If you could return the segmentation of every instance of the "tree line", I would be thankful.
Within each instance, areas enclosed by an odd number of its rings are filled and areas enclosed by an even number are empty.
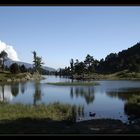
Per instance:
[[[29,72],[32,73],[37,72],[41,74],[45,74],[48,72],[42,68],[42,66],[44,63],[42,61],[42,57],[39,57],[36,52],[36,51],[31,52],[33,53],[33,68],[26,68],[24,64],[23,65],[19,65],[16,63],[11,64],[11,66],[9,67],[5,66],[5,62],[6,62],[8,58],[8,53],[7,55],[6,51],[3,50],[0,54],[0,67],[2,71],[7,70],[14,74],[19,73]]]
[[[126,50],[124,50],[118,53],[111,53],[105,57],[105,59],[98,60],[94,58],[94,57],[89,54],[86,56],[84,61],[79,61],[78,59],[74,60],[73,57],[70,61],[70,62],[69,66],[68,66],[63,69],[60,69],[57,73],[56,71],[56,75],[62,75],[71,76],[74,74],[80,75],[85,74],[98,73],[105,74],[114,73],[119,71],[128,70],[131,72],[140,72],[140,42],[138,42],[138,43],[131,47]]]
[[[90,74],[96,72],[97,68],[99,64],[99,61],[93,58],[94,57],[88,54],[87,55],[84,61],[79,61],[77,58],[74,62],[74,59],[72,59],[70,60],[70,64],[69,66],[64,68],[65,69],[60,69],[59,72],[56,72],[56,76],[57,74],[59,75],[72,76],[74,74],[82,75],[83,74]]]
[[[78,59],[74,60],[73,57],[70,61],[70,62],[69,66],[65,67],[65,68],[55,72],[56,75],[62,75],[71,76],[75,74],[79,75],[97,73],[105,74],[108,73],[114,73],[120,71],[127,70],[136,72],[140,72],[140,42],[138,42],[138,43],[131,47],[118,53],[111,53],[105,57],[105,59],[98,60],[93,57],[92,55],[88,54],[87,55],[84,60],[85,61],[79,61]],[[20,66],[16,63],[13,63],[9,68],[5,67],[5,61],[7,61],[7,53],[4,51],[3,50],[0,54],[0,67],[2,70],[2,71],[6,70],[10,70],[12,72],[10,73],[28,72],[32,73],[34,72],[38,72],[42,74],[49,74],[47,71],[42,68],[42,66],[44,63],[42,61],[42,57],[38,56],[36,52],[37,51],[33,51],[33,68],[31,68],[27,69],[24,65]]]

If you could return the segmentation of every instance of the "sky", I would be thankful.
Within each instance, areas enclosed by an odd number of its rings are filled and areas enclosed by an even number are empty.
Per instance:
[[[7,52],[12,56],[11,58],[25,62],[32,63],[33,56],[32,53],[35,50],[42,59],[46,66],[52,67],[56,69],[61,68],[68,66],[71,58],[75,59],[79,59],[79,61],[83,61],[88,53],[96,59],[101,60],[99,59],[104,58],[110,53],[116,53],[122,50],[130,47],[140,41],[140,6],[75,6],[0,6],[0,49],[7,49]],[[15,53],[12,55],[13,51]]]

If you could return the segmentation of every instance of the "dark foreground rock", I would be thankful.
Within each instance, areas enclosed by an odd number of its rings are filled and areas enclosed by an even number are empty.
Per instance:
[[[0,134],[77,134],[75,135],[82,134],[94,134],[102,134],[100,135],[109,134],[140,134],[140,129],[139,124],[135,124],[131,125],[123,124],[121,121],[117,120],[105,119],[93,120],[75,123],[73,123],[66,121],[55,121],[48,119],[35,120],[27,118],[23,118],[18,120],[5,122],[0,122]]]

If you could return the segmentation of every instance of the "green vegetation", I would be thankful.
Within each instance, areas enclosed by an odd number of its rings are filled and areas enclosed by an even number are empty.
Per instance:
[[[41,71],[41,67],[43,63],[44,64],[42,61],[42,58],[36,55],[38,54],[34,51],[33,52],[33,61],[34,65],[33,63],[35,72],[40,72]]]
[[[50,85],[63,86],[93,86],[98,85],[98,83],[92,82],[58,82],[54,83],[46,83]]]
[[[140,95],[135,95],[129,99],[128,103],[138,105],[140,106]]]
[[[116,134],[123,133],[121,134],[129,133],[127,134],[138,133],[139,135],[139,124],[131,125],[127,125],[118,120],[104,119],[98,119],[87,121],[80,122],[76,123],[75,122],[76,111],[81,113],[82,108],[78,108],[75,106],[71,106],[67,104],[61,104],[57,103],[46,105],[41,105],[35,106],[29,105],[13,104],[13,105],[6,103],[0,103],[0,134],[101,134]]]
[[[129,48],[118,53],[111,53],[107,55],[105,59],[97,60],[92,56],[88,54],[87,55],[84,60],[80,62],[77,58],[76,60],[72,59],[70,60],[70,64],[69,66],[59,70],[59,72],[51,72],[54,74],[58,75],[69,76],[73,79],[83,80],[98,79],[96,80],[105,79],[113,79],[111,80],[118,79],[140,79],[140,42]],[[4,70],[10,71],[12,74],[15,74],[28,72],[32,74],[36,72],[40,73],[41,74],[49,74],[49,72],[42,68],[43,62],[42,63],[42,58],[37,55],[36,51],[33,51],[33,62],[34,68],[29,68],[27,69],[24,65],[20,66],[16,64],[12,64],[9,68],[4,66],[4,62],[6,61],[8,56],[6,52],[2,51],[0,54],[0,67],[2,70],[4,72]],[[1,73],[0,74],[0,81],[2,81],[6,79],[5,73]]]
[[[0,81],[2,82],[6,82],[8,78],[9,79],[14,80],[19,78],[23,78],[27,75],[24,73],[16,74],[12,74],[8,71],[3,71],[5,72],[1,72],[0,75]]]
[[[83,112],[83,107],[78,107],[65,104],[56,103],[47,105],[39,105],[35,106],[31,105],[13,104],[3,103],[5,102],[0,102],[0,134],[101,134],[110,134],[110,133],[114,134],[123,133],[121,134],[129,133],[127,134],[138,133],[139,135],[139,124],[140,123],[132,125],[134,124],[127,125],[118,120],[104,119],[96,119],[94,120],[86,121],[75,123],[77,113],[78,114],[82,114],[79,112]]]
[[[35,51],[33,52],[34,58],[33,63],[34,61],[34,68],[27,68],[23,65],[19,65],[16,63],[11,64],[11,66],[9,67],[5,66],[4,62],[7,61],[8,56],[6,52],[4,51],[3,50],[0,54],[0,82],[14,82],[12,81],[16,82],[30,80],[39,80],[41,79],[41,75],[39,74],[45,74],[48,72],[42,68],[41,68],[43,63],[42,60],[42,58],[37,56]]]
[[[2,102],[0,102],[0,133],[16,133],[14,134],[23,133],[57,133],[63,129],[65,125],[65,123],[67,124],[72,123],[76,121],[76,110],[74,109],[80,109],[75,106],[73,106],[66,104],[55,103],[47,105],[38,105],[34,106],[32,105],[14,104],[10,104]],[[58,128],[59,126],[59,130]]]
[[[9,69],[12,74],[23,73],[27,72],[29,70],[23,65],[19,66],[17,63],[14,63],[12,64],[11,65],[9,68]]]
[[[23,118],[38,119],[49,119],[59,121],[65,120],[69,120],[69,121],[73,120],[73,106],[67,104],[63,104],[57,103],[46,105],[40,105],[34,106],[30,105],[16,104],[0,103],[0,121],[16,120],[17,119]]]
[[[4,71],[5,67],[4,62],[6,61],[8,54],[4,51],[3,50],[0,54],[0,63],[2,66],[2,71]]]
[[[125,71],[122,71],[110,74],[101,74],[97,73],[85,74],[82,75],[74,74],[72,78],[79,80],[92,80],[90,79],[97,80],[139,80],[140,78],[140,73],[135,72],[131,72],[127,70],[123,70]]]
[[[31,74],[28,72],[23,73],[19,73],[13,74],[8,71],[3,71],[5,72],[0,72],[0,82],[17,82],[31,80],[38,80],[43,78],[40,74],[36,72],[36,73]]]
[[[8,71],[3,71],[5,72],[0,72],[0,81],[4,81],[8,78],[6,77],[9,76],[10,72]]]
[[[70,60],[70,66],[63,68],[65,69],[60,69],[60,71],[55,73],[58,75],[70,76],[75,79],[75,75],[77,75],[81,77],[84,77],[85,74],[88,80],[89,79],[94,75],[98,75],[97,74],[102,77],[102,74],[106,80],[106,75],[110,77],[112,76],[112,77],[114,76],[118,78],[135,78],[139,77],[140,69],[140,42],[129,48],[118,53],[111,53],[108,55],[107,55],[105,59],[98,60],[94,59],[94,57],[88,54],[87,55],[84,61],[79,62],[78,58],[77,60],[76,58],[75,63],[73,59]],[[116,75],[114,74],[120,72],[128,70],[127,71],[129,72],[125,73],[120,73],[120,75]]]
[[[13,63],[10,67],[10,72],[14,74],[19,73],[20,70],[18,64],[17,63]]]
[[[124,107],[126,114],[131,115],[135,115],[136,117],[140,117],[140,95],[135,95],[131,97],[125,105],[125,109]]]
[[[122,79],[120,78],[124,79],[122,78],[133,79],[140,79],[140,72],[131,72],[127,70],[123,70],[125,71],[118,72],[116,73],[116,77],[120,77],[118,78]]]

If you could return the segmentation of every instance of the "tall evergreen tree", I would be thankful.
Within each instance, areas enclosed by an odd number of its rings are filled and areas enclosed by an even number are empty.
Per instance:
[[[19,73],[20,72],[19,65],[17,63],[13,63],[10,67],[10,72],[14,74]]]
[[[89,53],[86,57],[84,62],[86,66],[86,68],[88,72],[89,74],[89,72],[93,72],[94,70],[94,60],[93,56],[90,56]]]
[[[70,61],[70,67],[72,76],[74,72],[74,60],[72,58]]]
[[[38,54],[34,51],[33,52],[33,63],[35,72],[40,72],[41,68],[41,66],[45,63],[42,62],[42,58],[36,55]]]
[[[36,51],[33,51],[33,63],[35,71],[37,71],[37,55]]]
[[[4,70],[5,66],[5,64],[4,64],[7,58],[8,54],[4,51],[3,50],[0,54],[0,56],[2,63],[2,70]]]

